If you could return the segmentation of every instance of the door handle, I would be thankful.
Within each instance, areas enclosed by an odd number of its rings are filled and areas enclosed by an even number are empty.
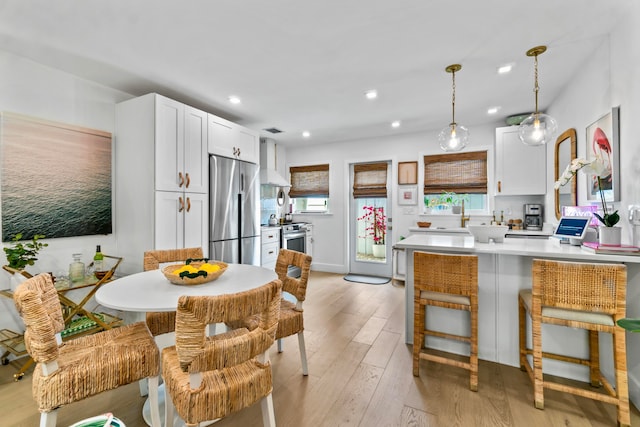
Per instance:
[[[190,178],[189,173],[184,174],[186,175],[186,188],[189,188],[190,182]]]
[[[501,192],[501,181],[498,181],[498,192]]]
[[[190,201],[190,197],[187,197],[186,199],[187,203],[187,207],[186,211],[189,212],[190,212],[191,205]]]
[[[182,197],[180,196],[178,200],[179,200],[179,207],[178,211],[181,212],[184,210],[184,201]]]
[[[182,186],[184,183],[184,178],[182,172],[180,172],[178,173],[179,181],[179,187],[183,187]]]

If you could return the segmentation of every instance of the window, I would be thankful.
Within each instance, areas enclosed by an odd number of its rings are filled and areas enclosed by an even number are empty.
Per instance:
[[[456,193],[460,195],[467,195],[465,207],[472,210],[485,210],[487,205],[487,152],[483,151],[462,153],[431,155],[424,156],[424,195],[425,205],[430,199],[437,198],[443,193]]]
[[[329,164],[290,167],[290,179],[291,185],[289,193],[294,212],[298,213],[309,212],[328,212],[329,184]]]

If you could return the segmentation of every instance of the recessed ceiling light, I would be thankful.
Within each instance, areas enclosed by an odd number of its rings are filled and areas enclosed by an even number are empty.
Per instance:
[[[378,94],[376,90],[370,90],[366,92],[365,95],[367,99],[372,100],[377,98]]]
[[[305,138],[309,138],[311,135],[309,131],[304,131],[303,133],[302,131],[302,136]]]
[[[499,111],[501,107],[492,107],[487,110],[488,115],[489,114],[495,114]]]
[[[499,67],[498,68],[498,74],[504,74],[508,73],[512,70],[513,66],[513,64],[506,64]]]
[[[241,99],[239,97],[235,96],[232,95],[231,97],[230,95],[228,99],[230,103],[235,104],[239,104],[241,103]]]
[[[397,128],[400,127],[401,123],[400,121],[396,120],[391,123],[391,125],[393,128]]]

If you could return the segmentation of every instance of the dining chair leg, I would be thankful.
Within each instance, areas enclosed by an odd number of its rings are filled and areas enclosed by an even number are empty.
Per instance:
[[[165,405],[164,403],[165,411],[165,422],[164,427],[173,427],[174,423],[175,412],[175,408],[171,397],[168,390],[168,387],[165,386],[164,399]]]
[[[298,335],[299,348],[301,360],[302,367],[302,371],[304,376],[308,376],[308,369],[306,351],[304,336],[304,332],[300,331],[297,335]]]
[[[146,378],[144,378],[138,381],[140,396],[143,397],[147,396],[148,394],[148,379]]]
[[[56,427],[57,413],[57,409],[55,410],[41,413],[40,422],[39,426],[42,427]]]
[[[161,427],[161,423],[159,409],[159,399],[158,395],[159,385],[159,376],[148,377],[150,411],[151,415],[152,427]]]
[[[263,418],[263,423],[264,427],[276,427],[275,417],[272,394],[270,394],[264,397],[261,401],[262,412]]]
[[[283,351],[283,346],[282,339],[278,339],[277,341],[277,345],[278,353],[282,353]]]

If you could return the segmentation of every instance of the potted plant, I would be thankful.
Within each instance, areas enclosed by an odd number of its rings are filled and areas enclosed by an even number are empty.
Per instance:
[[[20,271],[24,270],[27,265],[34,265],[35,261],[37,261],[37,255],[40,250],[49,245],[38,241],[46,236],[37,234],[33,236],[32,240],[26,243],[22,243],[22,233],[17,233],[12,239],[13,245],[9,247],[4,247],[3,249],[6,254],[7,266],[13,269]]]
[[[374,257],[378,257],[381,258],[385,256],[386,252],[386,248],[385,241],[387,225],[386,222],[386,216],[384,213],[384,207],[363,206],[364,214],[356,220],[360,221],[365,221],[365,232],[367,232],[367,236],[371,237],[373,241],[372,249]]]
[[[597,157],[592,160],[588,160],[581,158],[573,159],[566,168],[559,180],[555,182],[554,188],[558,189],[562,186],[566,185],[576,175],[579,170],[585,168],[595,175],[598,183],[598,191],[601,199],[603,214],[593,213],[602,224],[598,234],[600,244],[615,246],[620,246],[621,242],[621,229],[618,227],[613,227],[619,222],[620,218],[617,210],[611,213],[609,212],[602,188],[602,179],[610,174],[602,158]]]

